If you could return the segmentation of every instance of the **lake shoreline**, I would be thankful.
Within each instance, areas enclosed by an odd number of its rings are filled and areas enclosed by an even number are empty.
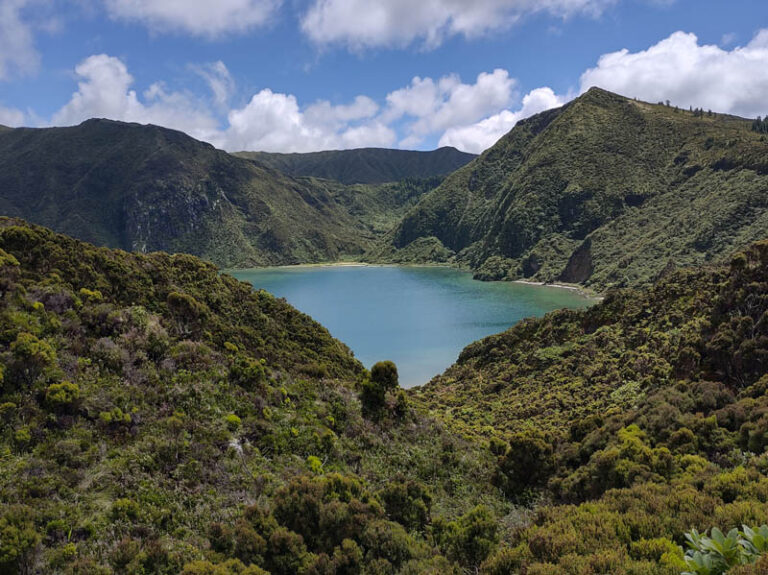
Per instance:
[[[246,271],[267,270],[290,269],[321,268],[326,267],[330,268],[337,267],[422,267],[445,268],[455,269],[461,271],[468,271],[450,264],[428,263],[380,263],[358,262],[348,261],[350,262],[325,262],[313,263],[293,264],[269,266],[259,266],[244,268],[231,268],[221,269],[226,273],[233,271],[239,272]]]
[[[348,262],[326,262],[242,268],[235,268],[223,269],[222,272],[230,274],[244,271],[263,270],[295,270],[319,268],[357,268],[372,267],[376,268],[389,267],[412,268],[447,268],[471,274],[471,270],[450,264],[432,263],[375,263],[350,261]],[[597,301],[604,300],[603,296],[587,288],[574,284],[537,282],[528,280],[520,279],[516,280],[494,280],[502,284],[506,282],[539,287],[543,287],[575,291],[585,298]],[[485,280],[474,280],[490,283]]]
[[[587,298],[598,301],[602,301],[605,297],[593,291],[576,284],[550,283],[542,282],[538,282],[527,280],[510,280],[514,283],[542,287],[550,287],[558,289],[564,289],[574,291]]]

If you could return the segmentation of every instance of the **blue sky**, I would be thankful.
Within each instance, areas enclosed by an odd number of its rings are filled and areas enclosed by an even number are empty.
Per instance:
[[[226,149],[262,149],[274,151],[304,151],[372,145],[426,149],[448,144],[476,153],[489,146],[521,118],[567,101],[594,84],[649,101],[668,99],[686,108],[691,105],[749,116],[768,113],[768,30],[768,3],[764,0],[385,0],[17,0],[0,0],[0,124],[33,126],[70,125],[94,116],[172,126]]]

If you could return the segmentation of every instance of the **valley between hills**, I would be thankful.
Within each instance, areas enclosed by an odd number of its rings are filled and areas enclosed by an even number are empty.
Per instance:
[[[544,575],[759,575],[768,566],[768,425],[768,139],[749,119],[642,102],[594,88],[568,104],[521,121],[495,145],[477,157],[446,148],[426,153],[370,149],[301,155],[223,152],[175,130],[95,119],[70,128],[0,129],[0,393],[0,573],[245,575],[470,573]],[[395,364],[384,360],[367,369],[327,329],[279,298],[221,272],[219,268],[349,261],[454,265],[471,270],[477,279],[570,283],[602,294],[603,300],[583,310],[558,310],[466,346],[453,366],[421,387],[401,389]]]

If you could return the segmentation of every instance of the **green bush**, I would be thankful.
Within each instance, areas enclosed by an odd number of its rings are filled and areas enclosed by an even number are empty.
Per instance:
[[[335,548],[345,539],[356,539],[360,534],[361,525],[383,516],[383,509],[371,494],[367,492],[362,482],[355,478],[333,473],[317,476],[302,476],[295,479],[275,493],[274,502],[274,516],[280,524],[301,535],[311,551],[318,551]]]
[[[132,522],[138,520],[141,508],[138,502],[125,498],[124,498],[114,500],[110,513],[111,518],[116,521]]]
[[[225,531],[212,540],[216,545],[219,552],[228,552],[232,544],[234,547],[234,555],[247,564],[263,564],[265,556],[267,552],[267,543],[264,537],[271,535],[267,533],[260,534],[251,525],[244,521],[238,521],[235,526],[233,535]]]
[[[529,490],[544,486],[555,469],[554,448],[544,434],[534,429],[512,435],[505,453],[498,458],[498,468],[495,477],[497,485],[502,488],[509,497],[516,499],[524,499]]]
[[[471,569],[477,568],[491,553],[496,548],[498,541],[498,522],[492,511],[484,506],[478,506],[454,521],[448,522],[441,521],[435,523],[434,530],[441,547],[446,553],[448,557]]]
[[[48,386],[45,393],[45,401],[48,406],[55,410],[70,410],[76,406],[80,398],[80,389],[78,385],[74,383],[64,381],[60,383],[55,383]]]
[[[396,365],[390,361],[377,362],[372,368],[369,377],[362,382],[361,401],[364,412],[370,415],[379,415],[385,406],[387,394],[397,389],[398,385],[398,374]]]
[[[227,427],[229,431],[234,432],[240,429],[242,422],[241,418],[235,414],[230,414],[225,416],[224,420]]]
[[[378,496],[384,505],[387,514],[390,519],[401,524],[410,530],[423,531],[431,520],[432,495],[424,485],[418,482],[401,480],[397,479],[388,483],[382,490],[378,492]]]
[[[269,537],[266,564],[267,570],[275,575],[293,575],[300,572],[308,566],[311,560],[302,536],[284,527],[277,527]]]
[[[232,559],[219,564],[215,564],[208,561],[197,560],[186,564],[179,575],[268,575],[268,572],[255,565],[245,566],[240,560]]]
[[[6,383],[15,383],[22,385],[31,383],[47,368],[53,365],[57,359],[57,355],[52,345],[30,333],[22,332],[16,336],[10,347],[14,360],[8,377],[3,378],[5,387]]]
[[[7,573],[11,575],[28,573],[31,566],[35,550],[41,539],[35,528],[33,521],[34,513],[29,507],[18,505],[4,507],[0,507],[0,572]]]
[[[243,354],[237,354],[232,363],[229,374],[230,380],[232,383],[250,391],[263,391],[267,380],[265,365],[263,360],[260,361]]]

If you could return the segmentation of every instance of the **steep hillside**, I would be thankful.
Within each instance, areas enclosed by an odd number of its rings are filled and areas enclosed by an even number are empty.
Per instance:
[[[257,152],[239,152],[234,155],[253,160],[260,164],[271,167],[292,176],[307,176],[337,181],[346,184],[374,184],[399,181],[408,178],[427,178],[449,174],[472,160],[477,156],[449,147],[444,147],[433,151],[425,152],[375,148],[288,154]]]
[[[509,508],[490,484],[492,456],[412,410],[387,368],[367,374],[346,347],[320,326],[279,299],[222,274],[211,265],[189,255],[133,254],[91,246],[17,220],[2,218],[0,228],[0,573],[17,573],[241,575],[315,573],[459,573],[476,567],[496,544],[500,530],[493,514]]]
[[[698,113],[630,100],[595,88],[567,105],[524,120],[485,154],[450,176],[440,187],[422,199],[370,257],[390,261],[453,260],[473,268],[481,279],[522,278],[580,283],[600,289],[613,286],[650,284],[664,269],[718,260],[768,235],[768,140],[751,129],[751,121],[706,112]]]
[[[21,217],[97,244],[144,252],[158,250],[196,254],[225,266],[256,264],[282,264],[334,260],[345,254],[360,254],[372,238],[366,227],[340,207],[324,188],[313,186],[308,180],[296,180],[269,169],[235,157],[175,131],[157,127],[92,119],[74,128],[18,129],[0,132],[0,214]]]
[[[398,181],[379,184],[356,184],[346,185],[330,180],[308,178],[309,183],[315,188],[321,189],[328,193],[343,210],[353,218],[374,237],[380,238],[395,227],[412,207],[424,196],[439,186],[444,179],[441,175],[427,178],[408,178]]]
[[[507,546],[486,563],[483,573],[630,574],[724,573],[726,569],[698,570],[683,566],[681,545],[685,545],[684,533],[695,527],[700,533],[715,525],[726,530],[746,524],[764,523],[768,513],[768,284],[768,240],[734,256],[729,266],[676,271],[647,291],[621,290],[610,292],[605,301],[587,310],[555,312],[539,320],[531,320],[465,348],[456,365],[413,394],[417,402],[438,414],[458,433],[491,437],[491,449],[498,457],[494,482],[518,503],[543,502],[529,527],[516,531]]]

